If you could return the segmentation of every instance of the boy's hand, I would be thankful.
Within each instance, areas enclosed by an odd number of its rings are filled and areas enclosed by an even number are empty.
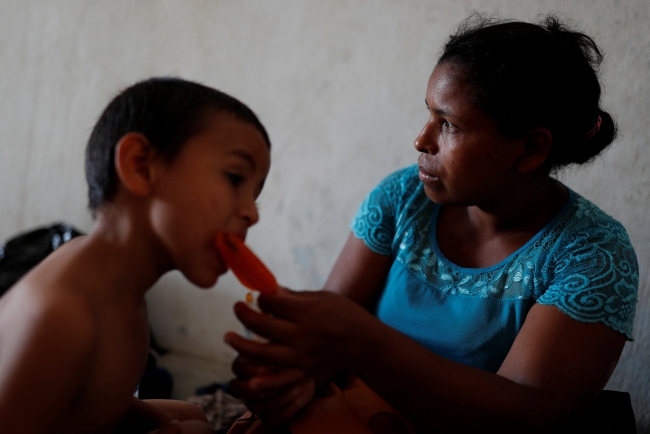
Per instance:
[[[170,423],[167,424],[162,427],[149,432],[148,434],[177,434],[181,433],[181,429],[178,423],[179,422],[175,420]]]
[[[192,434],[213,434],[214,430],[206,423],[196,420],[180,421],[174,420],[162,427],[149,432],[148,434],[181,434],[185,433]]]
[[[135,397],[131,397],[130,405],[120,421],[115,431],[118,432],[124,432],[149,431],[156,427],[162,427],[168,425],[173,419],[168,413],[157,407],[152,405],[146,401]]]
[[[314,397],[315,389],[314,380],[306,376],[303,370],[292,368],[279,369],[257,364],[242,356],[236,358],[233,364],[233,371],[238,378],[230,382],[230,393],[234,396],[244,400],[248,408],[267,424],[273,426],[280,426],[287,422]]]

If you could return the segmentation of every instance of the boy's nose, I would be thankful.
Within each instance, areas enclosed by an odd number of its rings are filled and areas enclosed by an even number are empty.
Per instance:
[[[434,136],[434,126],[432,122],[428,121],[425,125],[422,130],[418,136],[415,140],[414,145],[417,151],[428,154],[433,154],[437,153],[437,143]]]
[[[242,218],[246,221],[249,227],[257,223],[259,219],[259,212],[255,201],[251,201],[246,203],[241,209],[241,214]]]

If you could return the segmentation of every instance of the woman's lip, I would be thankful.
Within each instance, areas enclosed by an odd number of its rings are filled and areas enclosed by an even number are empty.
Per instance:
[[[428,173],[424,171],[420,168],[419,171],[419,177],[421,181],[425,183],[429,183],[437,181],[439,181],[438,177]]]

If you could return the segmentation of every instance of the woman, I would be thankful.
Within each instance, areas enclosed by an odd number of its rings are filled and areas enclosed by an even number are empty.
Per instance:
[[[497,22],[471,16],[449,40],[430,78],[425,99],[430,117],[414,144],[421,153],[416,165],[391,174],[366,198],[352,224],[352,232],[322,292],[310,293],[281,292],[278,296],[259,298],[261,308],[273,317],[258,314],[239,304],[235,313],[249,329],[271,340],[266,344],[248,341],[231,333],[225,338],[240,354],[234,369],[240,378],[232,383],[232,392],[246,399],[250,408],[272,425],[285,422],[312,397],[323,381],[344,370],[356,374],[421,430],[520,432],[558,424],[590,405],[608,381],[626,341],[631,339],[638,281],[636,257],[623,226],[550,175],[568,165],[588,163],[614,140],[617,131],[612,117],[599,106],[601,91],[596,71],[603,57],[592,38],[566,28],[550,15],[539,25],[513,21]]]

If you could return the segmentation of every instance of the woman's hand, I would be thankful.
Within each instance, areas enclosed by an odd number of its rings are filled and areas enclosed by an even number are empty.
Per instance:
[[[325,285],[325,289],[345,296],[362,306],[361,308],[341,297],[320,293],[297,293],[282,289],[273,298],[279,306],[261,295],[260,306],[277,317],[275,322],[272,318],[249,311],[245,305],[236,305],[236,311],[244,323],[257,334],[273,340],[268,344],[248,341],[237,334],[229,333],[225,340],[242,354],[233,363],[233,370],[238,378],[231,382],[231,394],[246,401],[247,406],[267,423],[273,425],[282,425],[312,399],[315,393],[334,377],[341,363],[313,363],[318,351],[328,351],[324,348],[317,350],[313,348],[326,337],[327,345],[337,346],[340,356],[330,355],[333,360],[345,354],[336,335],[343,335],[348,342],[359,331],[355,328],[358,322],[381,324],[362,308],[370,308],[376,301],[392,262],[390,257],[376,254],[367,247],[363,241],[350,234],[344,248]],[[327,325],[339,331],[330,330],[322,335],[310,335],[309,327],[319,328]],[[310,372],[322,370],[318,375],[311,375],[295,366],[309,368]],[[283,309],[290,313],[299,312],[299,317],[282,315]],[[309,340],[309,346],[301,346],[301,340]],[[292,350],[294,344],[300,345],[301,351]],[[283,361],[288,363],[282,368],[276,364]],[[300,359],[295,361],[290,359],[293,353]],[[259,322],[257,328],[247,321]],[[338,316],[343,316],[343,322],[339,323]],[[328,313],[331,309],[335,310],[333,314]],[[276,328],[266,322],[272,322]]]
[[[365,310],[344,297],[329,293],[316,293],[312,292],[298,293],[283,288],[273,296],[260,296],[257,303],[267,314],[261,314],[251,309],[245,303],[238,303],[235,307],[235,312],[244,325],[252,332],[271,340],[267,343],[245,339],[236,333],[228,333],[225,340],[241,354],[233,362],[233,371],[237,378],[230,382],[230,394],[244,400],[248,408],[270,426],[279,426],[285,424],[300,410],[311,401],[319,387],[327,383],[345,358],[346,352],[340,342],[351,342],[348,321],[358,322],[358,311],[364,319],[375,320]],[[329,312],[336,312],[348,320],[341,324]],[[339,352],[335,354],[331,351],[331,347],[339,347]],[[328,353],[330,357],[326,359],[320,355]]]
[[[230,393],[234,396],[244,400],[248,408],[270,426],[280,426],[289,421],[291,417],[306,405],[313,398],[315,391],[315,381],[305,375],[304,371],[296,368],[276,368],[256,363],[244,357],[238,356],[233,363],[233,371],[238,378],[230,382]]]
[[[235,312],[240,321],[253,332],[268,339],[267,343],[256,342],[244,338],[234,333],[228,333],[225,339],[240,355],[265,364],[300,368],[310,376],[346,370],[352,370],[361,363],[372,359],[372,354],[376,347],[373,342],[378,339],[385,326],[363,308],[345,297],[327,291],[307,292],[297,292],[283,289],[273,296],[261,295],[258,300],[259,307],[268,315],[256,312],[243,303],[236,303]]]

